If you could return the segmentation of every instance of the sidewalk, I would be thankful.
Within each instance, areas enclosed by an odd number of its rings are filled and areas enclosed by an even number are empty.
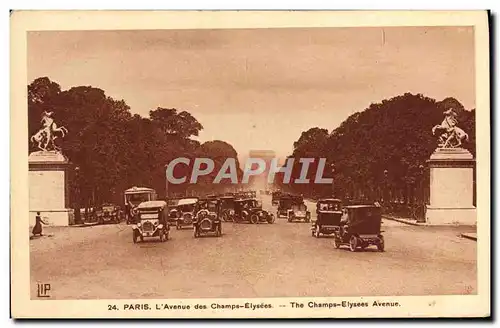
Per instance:
[[[385,219],[398,222],[409,225],[414,226],[418,226],[433,227],[432,232],[437,230],[433,228],[442,229],[451,229],[455,231],[458,237],[472,240],[477,241],[476,226],[464,225],[433,225],[425,223],[417,222],[416,220],[407,218],[397,217],[389,215],[384,214],[381,216]]]
[[[414,219],[399,217],[384,214],[383,213],[382,218],[385,219],[396,221],[398,222],[416,226],[424,226],[428,225],[425,223],[421,223]]]

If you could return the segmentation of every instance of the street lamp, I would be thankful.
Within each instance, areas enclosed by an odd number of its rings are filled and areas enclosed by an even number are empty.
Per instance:
[[[419,221],[425,221],[425,207],[427,202],[426,201],[426,197],[423,186],[424,175],[424,171],[425,167],[422,164],[418,166],[419,172],[419,180],[418,185],[419,193],[418,198],[419,196],[419,207],[421,210],[419,214],[420,214],[418,218]]]
[[[383,173],[384,173],[384,186],[383,197],[383,201],[384,203],[388,202],[388,171],[386,168]]]
[[[332,175],[332,197],[334,198],[336,197],[335,190],[335,182],[334,178],[335,170],[335,164],[331,163],[333,164],[330,164],[330,171]]]
[[[82,223],[80,209],[80,169],[77,165],[74,170],[75,170],[75,182],[76,186],[75,191],[76,191],[75,204],[75,210],[74,208],[75,214],[75,222],[76,224],[80,224]]]

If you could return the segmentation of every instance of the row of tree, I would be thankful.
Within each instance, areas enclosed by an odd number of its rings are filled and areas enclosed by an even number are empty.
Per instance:
[[[59,138],[56,140],[77,170],[71,170],[70,188],[71,202],[75,201],[77,196],[84,204],[97,204],[110,201],[121,203],[124,190],[133,186],[147,186],[157,190],[160,197],[164,197],[166,188],[165,177],[165,165],[178,156],[193,159],[200,156],[214,159],[218,170],[227,157],[238,158],[235,149],[228,143],[218,140],[201,143],[192,138],[198,136],[203,127],[189,112],[168,108],[159,108],[150,111],[147,118],[132,114],[128,105],[122,100],[116,100],[106,95],[104,91],[98,88],[87,86],[79,86],[65,90],[45,76],[33,81],[28,87],[29,132],[31,136],[41,128],[40,120],[44,111],[52,111],[56,122],[66,127],[69,132],[64,139]],[[208,177],[203,177],[195,187],[201,190],[216,192],[221,191],[228,187],[229,180],[224,181],[219,185],[212,186]],[[193,187],[186,183],[181,185],[169,185],[169,194],[184,194],[188,188]],[[37,151],[36,144],[30,142],[30,152]]]
[[[453,98],[447,98],[442,101],[437,101],[419,94],[408,93],[371,105],[363,111],[353,114],[330,133],[326,129],[315,127],[303,132],[300,137],[294,144],[294,150],[290,157],[297,158],[306,157],[317,158],[326,157],[329,176],[334,178],[334,185],[292,184],[281,187],[290,191],[312,197],[322,197],[334,194],[339,197],[362,198],[388,198],[402,200],[425,198],[428,193],[425,189],[428,184],[428,171],[426,162],[437,146],[437,136],[433,136],[431,132],[433,126],[442,122],[444,109],[453,108],[458,115],[459,126],[468,133],[468,140],[463,146],[475,156],[475,110],[466,110],[460,102]],[[300,165],[295,165],[292,177],[298,178],[300,171]],[[315,171],[311,166],[310,175],[314,179]]]
[[[165,193],[165,164],[178,157],[187,157],[193,162],[196,157],[208,157],[215,161],[215,173],[200,178],[196,185],[189,184],[169,185],[169,195],[193,192],[205,194],[221,192],[241,187],[232,185],[227,179],[217,186],[211,183],[219,169],[227,158],[236,158],[239,181],[242,175],[236,150],[228,143],[218,140],[201,143],[193,139],[204,128],[189,112],[168,108],[158,108],[149,112],[149,118],[132,114],[128,105],[122,100],[116,100],[106,95],[103,90],[88,86],[79,86],[65,90],[47,77],[35,79],[28,87],[29,132],[32,136],[40,127],[41,114],[45,111],[55,112],[55,121],[65,126],[70,132],[62,141],[63,152],[79,170],[72,171],[74,175],[70,181],[72,201],[77,197],[85,203],[100,203],[106,201],[120,202],[124,190],[133,186],[147,186],[156,189],[162,198]],[[413,190],[426,183],[428,176],[426,161],[437,146],[436,136],[431,135],[432,126],[443,121],[443,110],[453,107],[458,115],[459,126],[468,133],[469,139],[464,146],[475,155],[475,110],[466,110],[454,97],[439,101],[417,94],[407,93],[372,105],[367,108],[350,116],[330,133],[327,129],[315,127],[305,130],[294,144],[294,151],[289,157],[295,158],[291,184],[279,185],[281,189],[311,197],[332,196],[358,198],[362,197],[408,198]],[[327,158],[325,175],[334,179],[334,185],[313,184],[319,158]],[[294,184],[293,181],[299,177],[301,168],[298,159],[304,157],[317,159],[308,169],[310,184]],[[189,174],[192,168],[180,166],[176,174]],[[30,152],[38,150],[30,141]],[[275,181],[284,181],[279,173]]]

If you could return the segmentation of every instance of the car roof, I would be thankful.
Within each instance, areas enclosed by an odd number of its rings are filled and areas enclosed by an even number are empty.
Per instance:
[[[136,193],[147,192],[154,192],[155,190],[151,188],[143,187],[139,187],[135,186],[133,187],[126,190],[125,189],[125,193],[133,193],[138,192]]]
[[[156,200],[152,201],[148,201],[140,203],[137,208],[141,209],[142,208],[152,208],[163,207],[167,205],[168,204],[164,201],[160,200]]]
[[[198,202],[198,198],[182,198],[184,199],[180,199],[177,205],[179,206],[182,205],[187,205],[196,204]]]

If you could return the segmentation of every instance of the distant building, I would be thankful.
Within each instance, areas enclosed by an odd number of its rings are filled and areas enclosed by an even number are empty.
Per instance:
[[[263,159],[266,163],[266,170],[261,174],[257,176],[251,176],[249,182],[250,188],[258,190],[269,190],[269,185],[267,180],[268,178],[269,169],[271,161],[276,157],[276,153],[271,150],[250,150],[248,158],[258,158]]]

